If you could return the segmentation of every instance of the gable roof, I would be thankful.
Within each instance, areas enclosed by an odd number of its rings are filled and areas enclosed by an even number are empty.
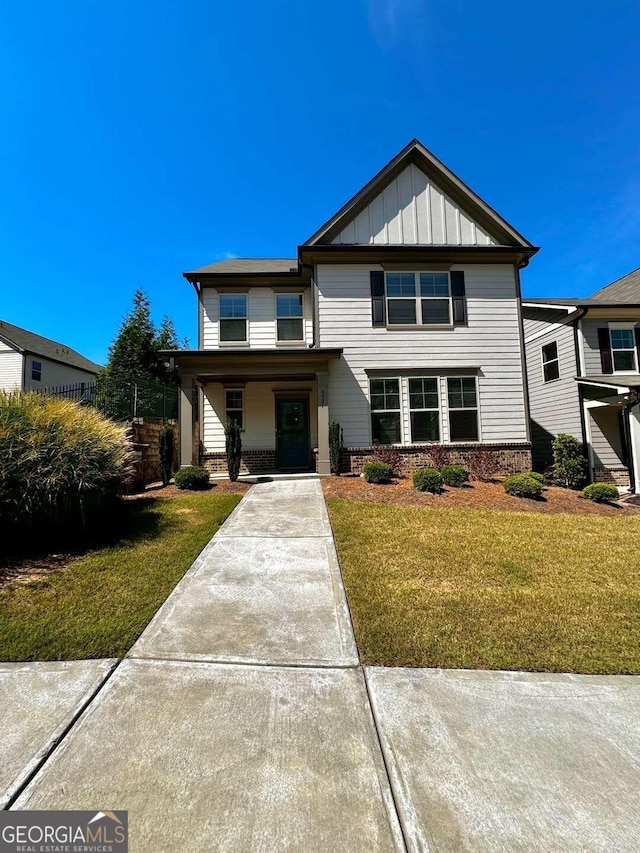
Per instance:
[[[292,272],[298,273],[298,259],[280,259],[270,258],[256,259],[234,258],[216,262],[184,274],[185,277],[203,275],[213,275],[218,274],[222,275],[271,274],[286,274]]]
[[[512,246],[533,250],[533,245],[517,231],[428,150],[419,140],[414,139],[403,149],[336,213],[305,241],[303,247],[330,243],[346,225],[350,222],[405,169],[413,164],[435,182],[442,191],[462,208],[495,238],[498,245]]]
[[[59,362],[94,374],[101,370],[101,367],[67,346],[31,332],[0,319],[0,338],[2,338],[22,352],[40,356],[44,358]]]
[[[640,267],[630,273],[618,279],[597,291],[590,297],[589,301],[630,303],[635,304],[640,303]]]

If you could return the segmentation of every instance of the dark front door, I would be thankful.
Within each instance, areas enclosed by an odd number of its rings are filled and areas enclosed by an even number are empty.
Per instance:
[[[277,457],[277,464],[279,469],[308,469],[310,464],[309,427],[309,412],[308,399],[276,398]]]

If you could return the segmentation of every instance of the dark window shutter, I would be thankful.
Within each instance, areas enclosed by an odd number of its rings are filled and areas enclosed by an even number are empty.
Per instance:
[[[635,340],[636,350],[636,364],[640,370],[640,327],[636,326],[634,329]]]
[[[609,374],[613,373],[613,364],[609,329],[606,327],[602,327],[597,329],[600,353],[602,374]]]
[[[385,294],[384,271],[370,271],[371,296],[372,310],[372,326],[386,326]]]
[[[465,276],[463,271],[451,271],[450,274],[452,300],[453,304],[453,325],[466,325],[467,321],[466,301],[465,280]]]

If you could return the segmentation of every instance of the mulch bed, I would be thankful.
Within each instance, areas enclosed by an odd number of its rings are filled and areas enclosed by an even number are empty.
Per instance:
[[[188,490],[180,490],[173,484],[163,487],[161,483],[154,483],[147,486],[143,492],[125,496],[128,500],[144,498],[156,498],[161,499],[168,498],[183,497],[195,493]],[[243,481],[231,482],[228,480],[221,480],[210,483],[208,488],[201,491],[212,492],[215,494],[238,494],[243,495],[249,490],[251,484]]]
[[[488,482],[474,481],[461,488],[447,488],[439,495],[419,492],[413,486],[411,478],[403,478],[386,485],[368,484],[363,478],[356,475],[328,476],[321,481],[325,497],[383,504],[391,504],[405,506],[422,506],[438,508],[455,508],[492,509],[519,512],[529,512],[591,516],[621,516],[639,514],[640,506],[624,501],[616,505],[596,504],[581,497],[579,492],[551,486],[545,488],[542,499],[534,500],[514,497],[506,494],[500,481]]]

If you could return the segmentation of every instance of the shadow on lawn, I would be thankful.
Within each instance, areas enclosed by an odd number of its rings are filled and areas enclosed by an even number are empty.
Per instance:
[[[65,567],[73,560],[95,550],[131,543],[149,538],[158,533],[162,517],[158,509],[158,499],[152,496],[135,499],[135,501],[118,499],[88,530],[82,528],[50,530],[46,536],[39,532],[37,537],[24,536],[6,546],[7,552],[0,554],[0,588],[13,581],[29,581]]]

